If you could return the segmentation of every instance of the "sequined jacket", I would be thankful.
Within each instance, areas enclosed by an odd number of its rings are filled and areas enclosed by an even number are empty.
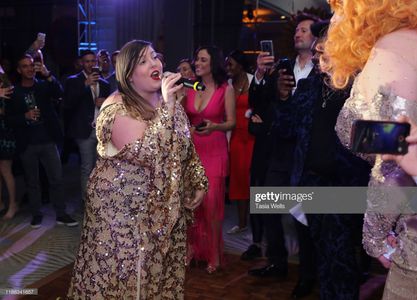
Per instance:
[[[387,251],[386,240],[392,229],[396,233],[398,246],[395,252],[391,257],[393,261],[404,269],[417,271],[417,230],[409,226],[415,218],[416,213],[404,213],[394,208],[402,205],[400,197],[393,197],[385,192],[384,188],[403,186],[415,186],[414,181],[398,166],[393,162],[383,161],[380,155],[373,155],[364,157],[374,164],[369,185],[367,201],[367,210],[365,217],[363,231],[363,245],[368,254],[374,257],[378,257]],[[360,94],[355,81],[350,97],[346,102],[338,118],[336,128],[338,135],[344,146],[348,147],[350,139],[350,129],[354,121],[358,119],[373,120],[394,120],[400,115],[404,114],[417,121],[417,106],[415,102],[393,95],[390,90],[385,90],[382,86],[378,93],[374,95],[372,101],[367,102],[364,96]]]
[[[165,104],[157,108],[155,118],[149,121],[142,137],[125,145],[122,149],[118,150],[111,142],[113,124],[116,117],[129,115],[128,111],[122,103],[115,103],[103,107],[97,119],[98,159],[89,181],[81,241],[68,294],[69,299],[184,299],[184,292],[187,222],[192,218],[192,212],[186,208],[186,204],[192,202],[195,190],[208,190],[208,179],[192,142],[187,117],[181,105],[177,103],[174,109]]]

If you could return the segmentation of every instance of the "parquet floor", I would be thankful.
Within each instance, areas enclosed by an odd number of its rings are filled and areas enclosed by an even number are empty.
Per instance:
[[[227,267],[217,273],[209,275],[205,271],[203,267],[194,266],[187,271],[186,282],[186,299],[191,300],[218,300],[222,299],[233,300],[239,300],[252,299],[256,300],[269,299],[290,299],[291,292],[297,280],[297,264],[290,264],[288,279],[284,281],[270,278],[266,279],[260,279],[247,275],[247,270],[257,265],[261,265],[266,261],[260,260],[253,262],[242,262],[237,255],[227,254]],[[27,296],[20,299],[27,300],[63,300],[67,290],[71,274],[72,264],[55,272],[49,276],[31,286],[38,288],[39,296]],[[374,300],[381,299],[384,280],[384,275],[375,275],[361,288],[361,300]],[[319,300],[319,294],[318,285],[309,297],[303,298],[306,300]]]

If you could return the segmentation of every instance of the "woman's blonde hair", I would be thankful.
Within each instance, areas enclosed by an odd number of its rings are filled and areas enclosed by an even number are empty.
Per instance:
[[[323,62],[322,66],[323,70],[331,75],[332,84],[337,88],[345,88],[351,81],[363,68],[369,57],[371,51],[377,41],[383,36],[396,30],[403,28],[417,28],[417,0],[329,0],[330,4],[335,13],[335,20],[330,26],[327,40],[325,44],[325,56],[327,60]]]
[[[127,111],[131,117],[146,120],[150,120],[154,118],[155,114],[155,110],[153,106],[141,96],[136,91],[132,85],[131,79],[136,66],[146,53],[147,48],[151,46],[150,42],[139,40],[132,40],[124,45],[117,56],[116,71],[116,78],[119,92]]]

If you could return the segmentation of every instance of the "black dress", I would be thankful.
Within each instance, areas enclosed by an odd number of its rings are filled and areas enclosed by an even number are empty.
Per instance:
[[[5,101],[11,101],[7,99],[0,98],[0,160],[12,160],[15,154],[16,144],[14,135],[13,131],[6,122],[5,117]]]

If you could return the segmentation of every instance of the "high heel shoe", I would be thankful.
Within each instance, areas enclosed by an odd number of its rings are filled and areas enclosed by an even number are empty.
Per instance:
[[[206,267],[206,271],[208,274],[212,274],[218,271],[218,265],[217,267],[215,266],[209,265]]]

